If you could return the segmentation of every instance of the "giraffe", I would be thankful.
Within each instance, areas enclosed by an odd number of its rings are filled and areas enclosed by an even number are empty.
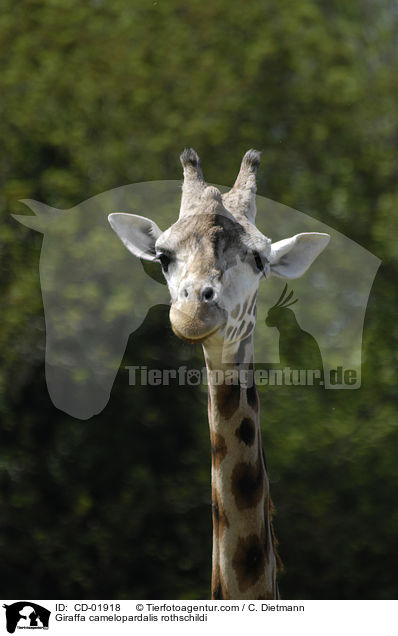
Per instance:
[[[232,188],[223,196],[216,187],[206,185],[197,153],[192,149],[185,149],[180,158],[184,175],[179,219],[164,232],[150,219],[127,213],[113,213],[109,215],[109,222],[124,244],[135,256],[145,260],[159,262],[171,295],[170,320],[174,333],[185,342],[202,344],[208,376],[208,415],[212,456],[211,477],[213,535],[211,595],[213,599],[278,599],[276,575],[278,559],[272,526],[272,505],[261,437],[258,392],[253,378],[254,362],[253,336],[259,282],[272,274],[289,279],[301,276],[326,246],[330,237],[321,233],[303,233],[274,243],[256,228],[256,174],[261,159],[258,151],[250,150],[244,155],[238,175]]]

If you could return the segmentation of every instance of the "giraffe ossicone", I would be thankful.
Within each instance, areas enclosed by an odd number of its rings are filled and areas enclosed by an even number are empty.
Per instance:
[[[109,215],[110,224],[128,249],[138,258],[160,262],[171,296],[170,321],[175,335],[189,343],[202,343],[207,370],[252,370],[254,362],[253,335],[256,319],[256,305],[259,282],[273,275],[292,280],[304,274],[329,241],[329,235],[322,233],[303,233],[274,243],[256,228],[256,174],[260,161],[260,152],[251,149],[244,155],[238,176],[233,187],[223,196],[216,187],[205,185],[198,154],[192,149],[185,149],[180,158],[184,172],[179,219],[164,232],[151,220],[134,214],[114,213]],[[273,599],[277,597],[276,568],[277,557],[271,519],[272,511],[267,474],[262,450],[257,389],[254,383],[213,383],[209,372],[209,420],[212,456],[213,565],[212,570],[212,598],[234,599],[255,598]]]

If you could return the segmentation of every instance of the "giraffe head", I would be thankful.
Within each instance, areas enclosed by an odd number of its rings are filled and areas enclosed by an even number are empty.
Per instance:
[[[250,150],[244,155],[236,182],[230,191],[223,196],[216,187],[207,186],[203,178],[199,157],[193,149],[183,151],[180,159],[184,170],[181,206],[178,220],[165,231],[161,231],[153,221],[140,216],[126,213],[109,214],[109,222],[129,250],[140,259],[160,262],[171,296],[170,322],[176,335],[189,342],[233,345],[247,338],[254,329],[256,297],[259,281],[275,275],[289,279],[301,276],[329,242],[329,235],[318,233],[303,233],[275,243],[261,233],[254,224],[256,212],[256,176],[260,155],[258,151]]]

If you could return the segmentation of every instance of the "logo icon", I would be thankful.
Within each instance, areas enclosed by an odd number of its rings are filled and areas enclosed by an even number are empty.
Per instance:
[[[21,629],[48,629],[49,619],[51,612],[47,609],[35,603],[28,601],[21,601],[8,605],[4,604],[3,606],[6,611],[6,625],[8,633],[14,634],[16,628]]]

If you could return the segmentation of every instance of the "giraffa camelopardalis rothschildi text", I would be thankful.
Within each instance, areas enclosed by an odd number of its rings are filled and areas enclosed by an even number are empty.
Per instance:
[[[277,556],[273,536],[268,478],[262,450],[258,394],[253,378],[254,360],[253,341],[259,280],[272,274],[286,278],[297,278],[303,274],[328,243],[329,235],[319,233],[302,233],[274,244],[255,227],[256,203],[256,177],[260,152],[249,150],[243,158],[238,176],[232,189],[223,196],[216,187],[207,186],[203,178],[199,158],[194,150],[188,149],[181,156],[184,178],[179,219],[163,233],[153,221],[140,216],[126,213],[114,213],[109,216],[110,224],[130,251],[139,258],[160,262],[171,296],[170,320],[174,334],[188,342],[202,344],[207,368],[209,400],[208,411],[212,457],[211,469],[213,532],[212,599],[272,599],[277,597],[276,571]]]

